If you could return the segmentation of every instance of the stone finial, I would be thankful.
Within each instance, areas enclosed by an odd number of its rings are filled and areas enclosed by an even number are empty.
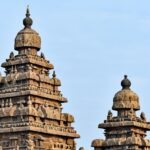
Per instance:
[[[124,78],[121,82],[122,89],[130,89],[131,83],[130,81],[127,77],[127,75],[124,75]]]
[[[17,35],[15,39],[15,43],[14,46],[15,50],[19,51],[25,48],[27,48],[29,50],[35,49],[39,51],[41,47],[41,39],[39,35],[35,30],[31,29],[31,27],[33,23],[32,18],[31,20],[30,15],[29,8],[27,8],[26,12],[26,16],[23,20],[24,29],[23,29],[17,33]],[[25,53],[24,50],[23,53]]]
[[[57,77],[56,79],[56,75],[55,71],[53,71],[52,78],[52,80],[51,80],[54,85],[57,86],[61,86],[61,82]]]
[[[29,6],[27,6],[26,15],[26,17],[23,21],[23,25],[24,23],[25,28],[31,28],[31,27],[33,23],[32,18],[31,20],[30,15]]]
[[[54,79],[56,76],[56,72],[54,70],[52,76]]]
[[[131,90],[130,89],[131,83],[129,79],[128,80],[127,75],[125,75],[123,80],[121,82],[122,90],[118,91],[115,95],[113,99],[113,110],[117,110],[117,111],[121,109],[124,109],[122,110],[126,109],[130,110],[131,109],[135,110],[135,111],[140,109],[139,98],[137,94]]]
[[[27,5],[26,16],[27,17],[31,16],[30,15],[29,9],[29,5]]]

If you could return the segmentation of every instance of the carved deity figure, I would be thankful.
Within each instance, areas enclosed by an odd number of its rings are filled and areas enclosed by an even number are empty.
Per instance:
[[[28,150],[33,150],[34,148],[34,144],[33,139],[32,141],[29,137],[29,139],[26,139],[25,142]]]

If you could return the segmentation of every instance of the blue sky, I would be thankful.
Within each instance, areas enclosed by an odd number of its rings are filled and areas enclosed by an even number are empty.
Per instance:
[[[84,146],[86,150],[92,149],[90,146],[93,139],[98,138],[103,138],[103,130],[97,127],[99,123],[106,119],[107,113],[111,108],[114,94],[121,89],[120,84],[124,74],[127,74],[132,82],[132,89],[140,96],[141,111],[144,111],[149,121],[150,119],[150,111],[149,107],[150,95],[150,30],[150,1],[148,0],[141,1],[141,0],[77,0],[46,0],[42,1],[32,0],[12,0],[14,1],[6,0],[1,2],[0,9],[0,63],[4,62],[14,48],[14,39],[18,31],[23,28],[22,21],[25,14],[26,6],[30,5],[31,16],[34,21],[33,28],[38,31],[42,39],[42,51],[50,62],[54,64],[57,76],[62,81],[62,85],[61,89],[64,96],[68,98],[69,102],[63,105],[64,107],[64,112],[68,112],[74,115],[76,121],[73,125],[81,136],[81,138],[77,140],[77,147]],[[3,75],[4,70],[0,69]]]

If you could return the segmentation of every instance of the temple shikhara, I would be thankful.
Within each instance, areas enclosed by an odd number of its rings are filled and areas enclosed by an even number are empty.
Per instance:
[[[139,98],[136,93],[135,93],[130,89],[131,83],[127,77],[125,74],[125,76],[121,83],[122,89],[122,90],[116,93],[113,99],[113,104],[112,109],[116,111],[117,111],[117,116],[113,116],[113,112],[109,111],[108,112],[107,118],[103,123],[99,124],[99,128],[101,128],[105,129],[104,133],[105,135],[105,139],[97,139],[92,142],[92,148],[93,146],[95,150],[150,150],[150,140],[145,139],[146,135],[146,131],[150,130],[150,124],[146,119],[144,112],[141,112],[140,116],[136,116],[136,111],[140,110]]]
[[[3,68],[5,68],[5,76],[0,75],[0,150],[75,150],[76,148],[75,138],[79,138],[79,136],[71,125],[74,121],[74,117],[67,113],[62,113],[62,104],[67,102],[67,99],[63,97],[62,93],[59,90],[59,86],[61,86],[61,82],[56,76],[55,70],[52,74],[51,71],[54,67],[45,57],[42,52],[39,56],[38,52],[41,47],[41,39],[38,33],[31,28],[33,22],[30,16],[29,9],[27,9],[26,16],[27,17],[23,20],[24,28],[16,35],[14,47],[17,52],[17,56],[11,51],[9,58],[2,65]]]

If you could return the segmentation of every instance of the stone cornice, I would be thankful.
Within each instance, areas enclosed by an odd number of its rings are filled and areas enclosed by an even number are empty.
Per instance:
[[[6,67],[8,67],[13,65],[28,64],[26,63],[34,64],[38,66],[40,66],[48,69],[52,69],[54,68],[53,64],[51,64],[46,60],[38,56],[33,56],[32,55],[30,56],[23,55],[25,56],[21,57],[18,55],[19,56],[14,59],[8,59],[7,62],[3,63],[2,64],[1,66],[5,68]]]
[[[21,96],[28,95],[33,95],[39,97],[46,98],[52,100],[58,101],[64,103],[62,102],[67,102],[67,99],[64,97],[56,95],[48,94],[50,93],[45,93],[40,90],[39,91],[31,90],[27,90],[21,91],[17,90],[19,91],[14,92],[16,91],[10,92],[12,91],[7,91],[4,93],[0,94],[0,98],[8,98]]]
[[[119,122],[108,122],[99,124],[99,126],[97,127],[106,129],[111,128],[126,127],[133,127],[131,126],[141,128],[148,130],[150,130],[150,123],[149,122],[145,122],[131,121],[123,121]]]
[[[1,126],[0,131],[0,133],[7,133],[11,132],[12,133],[14,132],[29,131],[44,133],[49,134],[56,135],[69,137],[78,138],[80,137],[72,127],[64,127],[48,125],[44,125],[38,122],[20,122],[22,123],[10,124],[9,123],[9,127],[4,125],[0,125]]]

